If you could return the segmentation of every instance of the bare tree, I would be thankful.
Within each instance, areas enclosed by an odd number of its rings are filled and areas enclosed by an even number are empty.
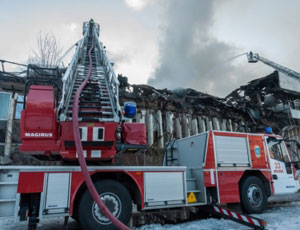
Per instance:
[[[29,63],[31,64],[35,64],[41,67],[53,67],[59,65],[58,61],[60,58],[62,54],[62,49],[58,43],[55,37],[52,33],[48,33],[44,34],[40,32],[36,40],[36,47],[32,48],[32,53],[30,57],[29,58]]]

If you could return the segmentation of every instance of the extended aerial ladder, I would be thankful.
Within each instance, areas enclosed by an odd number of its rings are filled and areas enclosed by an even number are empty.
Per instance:
[[[284,73],[289,76],[295,79],[300,80],[300,73],[297,72],[281,65],[276,63],[261,56],[257,53],[253,53],[251,50],[247,55],[248,61],[250,63],[256,63],[259,61],[275,69],[280,72]]]
[[[121,110],[119,104],[119,83],[105,50],[102,44],[98,39],[100,28],[98,24],[94,24],[95,28],[91,29],[90,28],[88,23],[84,23],[83,33],[84,37],[80,40],[74,56],[63,78],[63,82],[62,99],[58,111],[60,121],[72,121],[72,109],[74,100],[74,96],[76,91],[84,80],[87,73],[88,72],[89,62],[88,52],[92,45],[92,41],[94,38],[94,48],[91,52],[92,62],[93,60],[91,75],[85,87],[80,96],[80,103],[79,120],[83,122],[119,122],[121,115]]]

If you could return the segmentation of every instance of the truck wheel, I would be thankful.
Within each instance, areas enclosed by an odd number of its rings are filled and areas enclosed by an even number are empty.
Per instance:
[[[102,180],[95,183],[96,189],[100,195],[101,199],[106,206],[110,211],[110,212],[126,225],[129,221],[132,213],[132,200],[130,195],[127,189],[120,183],[116,181],[112,180]],[[86,190],[83,194],[79,202],[78,219],[83,229],[88,230],[93,230],[97,229],[106,230],[115,230],[117,229],[110,220],[101,213],[96,203],[92,198],[88,190]]]
[[[262,181],[258,178],[254,176],[250,176],[246,178],[242,184],[240,193],[241,195],[241,205],[243,212],[248,213],[261,213],[266,209],[267,203],[267,195]]]

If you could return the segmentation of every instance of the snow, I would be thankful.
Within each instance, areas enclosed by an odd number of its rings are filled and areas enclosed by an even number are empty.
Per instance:
[[[266,229],[275,230],[300,230],[300,220],[299,216],[300,212],[300,202],[292,202],[294,203],[271,205],[263,214],[257,215],[252,215],[258,218],[265,220],[268,224]],[[134,229],[137,230],[178,230],[182,229],[189,230],[224,230],[222,229],[231,230],[245,230],[250,228],[242,225],[229,220],[220,219],[220,220],[210,218],[210,219],[195,221],[182,224],[161,226],[162,225],[152,225],[144,226]]]
[[[300,202],[293,202],[291,203],[281,204],[277,204],[269,206],[265,213],[258,215],[253,215],[264,220],[268,222],[267,229],[272,230],[300,230],[300,220],[299,216],[300,212]],[[183,229],[188,230],[232,230],[245,230],[250,228],[231,221],[229,220],[208,218],[210,219],[207,219],[189,222],[184,223],[175,225],[165,225],[163,226],[159,224],[148,225],[140,226],[142,227],[132,228],[135,230],[179,230]],[[59,218],[52,220],[43,220],[39,225],[39,230],[64,230],[63,222],[63,218]],[[27,224],[23,222],[19,223],[14,223],[11,219],[5,218],[0,219],[0,230],[23,230],[27,228]],[[70,221],[69,230],[80,230],[80,226],[74,221]]]

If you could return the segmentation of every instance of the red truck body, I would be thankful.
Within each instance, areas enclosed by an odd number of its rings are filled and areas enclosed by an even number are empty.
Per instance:
[[[52,86],[40,86],[32,85],[29,91],[26,103],[26,107],[21,114],[21,126],[20,131],[22,142],[20,150],[35,155],[58,155],[67,160],[77,160],[78,156],[76,150],[74,139],[72,121],[58,121],[56,113],[54,95],[54,90]],[[80,122],[79,125],[84,153],[86,160],[101,161],[112,161],[117,152],[116,148],[117,140],[117,129],[120,124],[117,122],[103,122]],[[124,144],[146,146],[146,129],[145,124],[139,123],[123,123],[120,130],[124,138]]]

